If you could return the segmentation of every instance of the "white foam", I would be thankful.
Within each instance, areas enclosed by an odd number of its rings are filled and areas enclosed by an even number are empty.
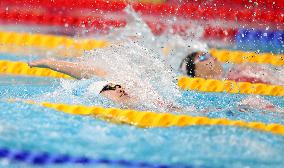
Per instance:
[[[144,104],[153,105],[153,102],[157,101],[157,100],[174,101],[180,96],[180,92],[176,84],[176,74],[172,72],[170,68],[166,66],[163,60],[154,52],[149,50],[134,42],[128,42],[123,44],[117,45],[113,45],[107,48],[99,49],[87,52],[85,58],[84,63],[92,64],[94,66],[99,67],[107,71],[109,75],[106,79],[122,85],[123,85],[128,93],[133,97],[138,97],[140,103],[144,102]]]

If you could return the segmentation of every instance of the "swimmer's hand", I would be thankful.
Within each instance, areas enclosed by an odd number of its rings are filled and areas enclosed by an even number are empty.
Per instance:
[[[183,110],[183,108],[179,106],[172,102],[168,102],[159,100],[157,100],[156,105],[162,108],[168,109],[166,110],[169,111],[173,111],[178,112]]]
[[[239,111],[244,112],[248,111],[247,109],[251,108],[265,110],[275,112],[279,112],[284,113],[284,110],[275,106],[269,101],[259,96],[250,96],[240,102],[238,105]]]
[[[238,105],[241,106],[247,106],[253,108],[260,109],[264,109],[268,110],[275,109],[275,106],[270,102],[259,96],[250,96],[240,102]]]

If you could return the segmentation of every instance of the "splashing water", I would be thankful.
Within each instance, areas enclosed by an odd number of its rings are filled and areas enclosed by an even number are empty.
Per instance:
[[[208,51],[207,43],[197,40],[198,38],[192,36],[182,37],[178,34],[174,34],[171,26],[177,21],[175,17],[167,20],[169,27],[166,32],[159,36],[154,35],[151,30],[141,17],[135,12],[131,6],[126,6],[125,11],[127,14],[127,24],[124,28],[114,29],[105,38],[112,41],[114,40],[128,42],[135,41],[149,50],[158,54],[160,58],[166,60],[165,63],[172,67],[174,70],[178,70],[179,65],[181,60],[189,53],[196,51]],[[189,28],[187,34],[202,34],[202,30],[198,26],[194,25],[190,30]]]
[[[131,104],[130,108],[134,108],[140,110],[147,110],[163,112],[164,111],[169,111],[167,105],[181,106],[176,101],[182,96],[177,85],[176,76],[177,76],[165,63],[159,56],[159,54],[142,46],[137,43],[132,41],[119,44],[114,44],[106,48],[93,50],[87,52],[77,61],[85,66],[93,66],[105,70],[109,76],[103,80],[106,80],[112,83],[119,84],[123,86],[129,95],[138,100],[133,104]],[[107,107],[126,107],[124,106],[119,106],[111,102],[102,96],[94,96],[91,94],[85,94],[80,96],[74,95],[74,89],[84,87],[86,80],[72,81],[62,79],[60,83],[61,86],[55,91],[39,97],[33,98],[38,101],[46,101],[67,103],[74,104],[80,104],[97,105]],[[160,102],[166,103],[162,106]]]
[[[152,49],[159,53],[160,51],[156,45],[157,45],[156,38],[149,27],[148,26],[139,15],[135,12],[131,6],[126,6],[125,11],[127,14],[127,24],[125,27],[117,29],[113,29],[109,34],[108,36],[104,37],[105,38],[112,41],[116,40],[121,41],[119,40],[128,41],[136,41],[140,44],[148,48],[148,49]]]
[[[162,52],[161,47],[166,41],[164,37],[156,38],[146,24],[131,7],[128,6],[125,11],[129,16],[128,24],[125,28],[116,30],[110,33],[106,38],[115,41],[111,46],[103,49],[96,49],[85,53],[79,62],[87,66],[94,66],[105,70],[110,74],[107,78],[107,80],[121,85],[126,88],[127,93],[131,96],[139,99],[135,106],[136,109],[145,110],[165,111],[166,109],[156,104],[157,101],[170,102],[176,105],[178,104],[176,100],[181,96],[180,91],[177,86],[176,76],[177,76],[165,61]],[[57,97],[62,96],[62,89],[68,94],[63,97],[69,97],[70,91],[74,87],[79,86],[73,82],[63,80],[61,83],[62,88],[50,95]],[[72,103],[78,103],[82,102],[79,97],[72,97]],[[87,103],[95,102],[99,105],[107,106],[105,102],[99,102],[94,100]],[[66,99],[60,97],[60,101],[66,101]],[[184,45],[186,41],[183,41],[179,38],[183,43]]]
[[[148,49],[141,46],[135,42],[129,42],[118,45],[111,45],[110,47],[102,49],[97,49],[86,53],[84,62],[88,62],[94,66],[106,70],[110,74],[107,79],[108,80],[123,85],[126,89],[129,94],[134,97],[138,97],[140,105],[145,106],[151,106],[150,110],[164,110],[154,107],[153,103],[158,100],[163,100],[173,102],[181,95],[179,90],[176,84],[176,74],[168,67],[167,67],[162,59],[160,59],[158,54]]]

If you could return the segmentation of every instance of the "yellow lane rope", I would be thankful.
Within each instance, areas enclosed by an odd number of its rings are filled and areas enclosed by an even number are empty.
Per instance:
[[[284,87],[282,86],[263,84],[258,83],[254,84],[246,82],[237,82],[226,80],[220,80],[208,79],[198,78],[180,77],[178,81],[178,85],[181,89],[186,90],[193,90],[205,92],[225,92],[230,93],[253,94],[261,95],[280,96],[284,96]],[[5,74],[25,75],[32,76],[57,77],[55,78],[72,78],[69,76],[61,73],[45,68],[30,68],[26,63],[22,62],[2,61],[0,59],[0,73]]]
[[[209,51],[212,56],[216,57],[218,61],[222,62],[239,63],[246,63],[244,62],[252,63],[265,64],[269,64],[277,66],[284,66],[284,55],[274,55],[267,53],[257,54],[253,52],[236,51],[228,50],[222,50],[212,49]]]
[[[252,94],[262,95],[279,96],[284,96],[284,87],[282,86],[263,84],[257,83],[255,84],[247,82],[236,82],[228,80],[220,80],[208,79],[198,78],[180,77],[178,81],[178,86],[184,90],[195,90],[205,92],[224,92],[231,93]]]
[[[37,47],[47,49],[52,49],[60,47],[64,47],[66,49],[73,48],[71,49],[82,50],[90,50],[96,48],[101,48],[107,46],[107,42],[105,41],[96,40],[84,39],[76,39],[65,36],[57,36],[53,35],[37,34],[24,33],[10,32],[0,32],[0,44],[3,45],[11,45],[22,46]]]
[[[6,61],[0,60],[0,73],[5,74],[21,75],[36,76],[50,77],[59,78],[71,78],[71,77],[65,74],[54,71],[49,69],[43,68],[30,68],[27,63],[22,62],[18,62]]]
[[[90,39],[75,39],[68,37],[64,36],[60,36],[39,34],[21,33],[11,32],[0,32],[0,51],[5,52],[15,52],[15,46],[22,47],[30,47],[43,49],[47,50],[54,49],[59,49],[63,50],[60,55],[65,56],[79,56],[78,51],[90,50],[96,48],[100,48],[105,47],[110,44],[106,41],[102,41]],[[242,63],[246,62],[253,63],[266,64],[270,64],[280,66],[284,66],[284,55],[275,55],[267,53],[258,54],[251,52],[233,51],[227,50],[223,50],[211,49],[209,52],[221,62]],[[74,54],[70,54],[69,52],[70,50],[78,53]]]
[[[180,127],[196,125],[209,125],[234,126],[254,129],[256,130],[268,132],[275,134],[284,135],[284,126],[280,124],[267,124],[259,122],[248,122],[236,120],[237,121],[221,118],[216,119],[205,117],[194,117],[186,115],[179,115],[167,113],[160,113],[143,111],[129,110],[125,110],[114,108],[106,108],[94,106],[73,105],[61,104],[57,104],[45,102],[42,103],[28,102],[26,103],[38,104],[42,106],[55,109],[69,114],[78,115],[89,115],[93,116],[109,121],[117,123],[123,123],[140,127],[163,127],[176,126]]]

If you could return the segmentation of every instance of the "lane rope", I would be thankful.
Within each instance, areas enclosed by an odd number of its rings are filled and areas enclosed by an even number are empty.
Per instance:
[[[5,74],[21,75],[36,76],[48,77],[61,78],[66,78],[71,79],[71,77],[65,74],[58,72],[45,68],[38,68],[36,67],[30,68],[27,63],[21,62],[16,62],[0,60],[0,73]]]
[[[4,159],[13,163],[24,163],[29,165],[38,166],[50,166],[54,165],[61,166],[59,165],[88,166],[106,166],[121,167],[151,168],[196,168],[194,167],[202,168],[206,168],[203,166],[179,165],[167,165],[155,163],[142,162],[125,160],[126,159],[120,159],[114,160],[116,159],[100,158],[94,158],[83,156],[74,157],[68,154],[53,154],[46,152],[36,152],[25,150],[18,150],[12,149],[5,147],[0,147],[0,159]]]
[[[181,18],[203,21],[201,20],[217,20],[217,19],[229,21],[234,21],[240,23],[246,22],[246,24],[257,23],[279,24],[280,25],[284,23],[283,11],[281,7],[284,6],[283,2],[280,2],[281,0],[275,3],[275,0],[273,0],[273,6],[279,7],[279,9],[275,8],[272,10],[263,10],[258,8],[254,4],[253,8],[234,8],[226,6],[214,5],[204,6],[204,2],[202,1],[194,3],[185,4],[181,5],[179,4],[161,3],[155,4],[144,2],[133,3],[131,4],[135,11],[146,15],[167,17],[174,16]],[[32,1],[22,0],[21,1],[15,0],[6,0],[2,3],[5,5],[29,5],[29,7],[37,7],[39,6],[51,9],[64,7],[64,9],[87,9],[98,10],[104,12],[111,11],[116,12],[120,12],[129,4],[122,1],[101,1],[87,0],[82,3],[80,1],[72,0],[58,0],[50,2],[43,0]],[[213,4],[220,4],[220,1],[216,3],[209,1]],[[162,2],[164,0],[158,0],[158,2]],[[264,0],[257,0],[262,1]]]
[[[267,30],[247,29],[239,29],[238,32],[235,37],[235,40],[237,48],[239,48],[243,50],[258,50],[262,52],[267,52],[271,51],[275,53],[284,53],[284,31],[282,30]]]
[[[66,29],[66,25],[71,28],[87,29],[91,31],[94,29],[100,30],[104,30],[105,28],[116,27],[122,27],[126,25],[126,20],[110,19],[105,18],[97,16],[84,16],[64,15],[60,15],[46,12],[42,13],[31,11],[24,11],[14,10],[12,9],[8,11],[1,11],[0,9],[0,18],[1,22],[15,23],[20,24],[26,24],[49,25],[65,27]]]
[[[275,54],[265,53],[261,53],[259,54],[252,52],[239,51],[215,49],[211,49],[209,52],[210,54],[216,58],[217,58],[218,61],[226,63],[228,63],[226,62],[238,64],[243,63],[249,63],[266,64],[270,64],[276,66],[284,66],[284,55],[278,54],[280,55]]]
[[[228,80],[217,80],[211,79],[197,78],[193,78],[187,77],[181,76],[178,81],[178,85],[181,89],[186,90],[194,90],[204,92],[222,92],[231,93],[236,94],[234,93],[247,94],[265,95],[268,96],[284,96],[284,87],[282,86],[257,83],[241,82],[236,82]]]
[[[39,103],[29,100],[31,101],[24,101],[25,103],[34,104],[49,108],[55,109],[62,112],[74,115],[85,115],[97,117],[104,120],[116,123],[122,123],[136,126],[145,128],[162,127],[167,127],[174,126],[181,127],[198,125],[207,126],[218,126],[216,125],[225,126],[234,126],[239,127],[248,128],[260,131],[274,133],[272,134],[284,135],[284,125],[278,124],[267,124],[260,122],[249,122],[237,120],[231,120],[223,118],[194,117],[187,115],[179,115],[167,113],[162,113],[143,111],[130,110],[126,110],[115,108],[106,108],[95,106],[74,105],[62,104],[58,104],[46,102]]]
[[[105,41],[96,40],[84,39],[76,39],[65,36],[57,36],[53,35],[37,34],[24,33],[10,32],[2,32],[4,31],[0,32],[0,44],[3,45],[7,44],[8,45],[13,45],[25,47],[35,47],[47,49],[54,49],[60,47],[64,47],[65,49],[86,50],[90,50],[96,48],[101,48],[107,46],[107,42]]]

